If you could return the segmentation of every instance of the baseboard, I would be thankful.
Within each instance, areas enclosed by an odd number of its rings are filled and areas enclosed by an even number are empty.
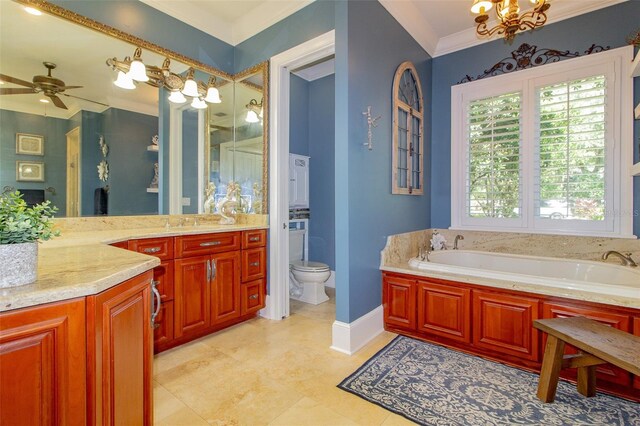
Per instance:
[[[383,308],[381,304],[380,306],[369,312],[351,323],[346,323],[338,321],[334,321],[332,328],[332,344],[331,349],[345,354],[352,355],[378,335],[384,331],[383,322]]]
[[[335,271],[332,270],[330,276],[324,284],[325,287],[335,288]]]

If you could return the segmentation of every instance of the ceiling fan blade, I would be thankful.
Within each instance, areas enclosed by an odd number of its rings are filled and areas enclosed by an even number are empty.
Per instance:
[[[56,88],[59,90],[65,90],[72,89],[81,88],[84,86],[63,86]]]
[[[68,109],[67,107],[61,99],[55,95],[47,95],[53,102],[55,106],[56,106],[63,109]]]
[[[0,80],[4,81],[5,82],[12,83],[24,86],[26,87],[35,88],[35,85],[31,82],[30,82],[16,78],[7,75],[1,74],[0,75]]]
[[[22,94],[32,94],[36,93],[33,89],[27,88],[0,88],[0,95]]]
[[[104,103],[88,99],[73,95],[72,95],[65,93],[58,93],[65,96],[74,98],[90,102],[101,105],[107,107],[109,107],[109,105]]]

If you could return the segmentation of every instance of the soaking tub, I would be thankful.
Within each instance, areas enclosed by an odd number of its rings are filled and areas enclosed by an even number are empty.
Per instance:
[[[640,299],[640,268],[634,268],[601,262],[573,259],[565,259],[463,250],[431,251],[428,261],[413,257],[409,262],[409,266],[421,270],[448,273],[467,276],[509,281],[520,283],[603,294]]]

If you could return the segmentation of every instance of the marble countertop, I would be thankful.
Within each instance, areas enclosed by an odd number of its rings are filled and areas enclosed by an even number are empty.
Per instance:
[[[113,247],[107,244],[131,239],[165,237],[194,234],[229,232],[256,229],[267,229],[265,225],[204,225],[197,226],[161,228],[118,229],[95,231],[64,231],[61,236],[45,242],[39,245],[38,278],[33,284],[16,287],[0,289],[0,312],[96,294],[155,267],[160,263],[158,258],[135,252]]]
[[[390,272],[442,279],[446,280],[491,287],[539,294],[592,302],[631,308],[640,309],[640,298],[629,298],[590,292],[566,289],[530,284],[525,284],[512,281],[507,281],[462,275],[443,272],[421,270],[411,267],[405,262],[394,262],[381,265],[380,270]]]

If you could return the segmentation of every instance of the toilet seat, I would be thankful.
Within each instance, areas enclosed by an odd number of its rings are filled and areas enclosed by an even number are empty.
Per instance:
[[[291,269],[296,271],[305,272],[325,272],[330,270],[329,266],[325,264],[320,262],[306,261],[291,261],[290,264]]]

